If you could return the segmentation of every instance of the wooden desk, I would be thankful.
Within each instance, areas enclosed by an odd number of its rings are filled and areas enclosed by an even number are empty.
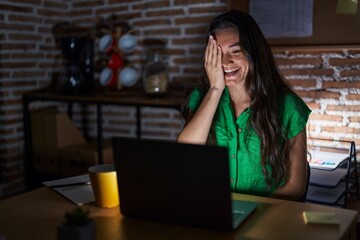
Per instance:
[[[224,232],[216,231],[143,221],[124,218],[119,212],[119,208],[101,209],[93,205],[87,205],[83,207],[90,210],[90,216],[96,221],[96,239],[126,239],[184,239],[188,240],[215,239],[272,239],[276,240],[287,239],[295,240],[344,239],[356,239],[356,225],[357,211],[335,208],[318,205],[245,195],[235,194],[236,199],[260,202],[256,211],[235,231]],[[0,236],[4,235],[7,240],[29,239],[46,240],[56,239],[56,228],[63,220],[65,211],[75,208],[73,204],[50,189],[44,187],[39,189],[4,200],[0,202]],[[302,210],[335,212],[341,223],[340,226],[310,225],[303,224]]]

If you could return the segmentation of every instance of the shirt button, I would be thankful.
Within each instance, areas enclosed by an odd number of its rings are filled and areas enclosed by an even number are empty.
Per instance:
[[[235,154],[232,154],[232,158],[235,158]]]
[[[238,129],[239,134],[242,130],[241,128],[238,128]]]
[[[230,178],[230,182],[234,182],[234,179],[232,178]]]

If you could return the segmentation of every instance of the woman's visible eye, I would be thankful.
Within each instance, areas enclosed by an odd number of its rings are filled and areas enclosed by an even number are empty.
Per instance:
[[[238,54],[242,52],[241,49],[235,49],[237,50],[233,50],[232,53],[234,54]]]

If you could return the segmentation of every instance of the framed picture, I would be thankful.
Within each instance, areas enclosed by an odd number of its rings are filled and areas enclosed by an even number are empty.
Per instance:
[[[310,9],[312,12],[312,31],[309,36],[301,37],[296,36],[292,37],[287,36],[283,37],[274,37],[267,38],[271,46],[314,46],[319,45],[323,46],[340,45],[360,45],[360,3],[356,0],[313,0],[313,5]],[[244,11],[251,14],[251,4],[262,2],[259,0],[228,0],[228,9],[235,9]],[[292,8],[288,6],[287,11],[297,11],[296,7]],[[279,2],[278,0],[267,0],[267,3],[272,1],[275,4]],[[284,13],[291,16],[296,13],[291,12]],[[294,1],[294,4],[298,4],[300,1],[292,0],[286,0],[289,1]],[[264,13],[269,10],[263,8]],[[263,4],[264,8],[267,6]]]

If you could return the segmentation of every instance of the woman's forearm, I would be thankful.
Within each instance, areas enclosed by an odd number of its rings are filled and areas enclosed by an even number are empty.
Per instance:
[[[309,174],[307,171],[307,161],[306,157],[307,152],[306,135],[306,129],[305,129],[292,139],[290,141],[290,150],[288,175],[286,183],[281,187],[276,190],[272,195],[274,197],[281,198],[285,198],[291,200],[296,200],[304,194],[306,189],[307,181],[307,174]]]
[[[210,88],[204,97],[199,107],[193,116],[188,121],[184,128],[179,135],[177,141],[179,142],[201,144],[205,144],[207,140],[209,132],[216,110],[223,90],[215,88]]]

